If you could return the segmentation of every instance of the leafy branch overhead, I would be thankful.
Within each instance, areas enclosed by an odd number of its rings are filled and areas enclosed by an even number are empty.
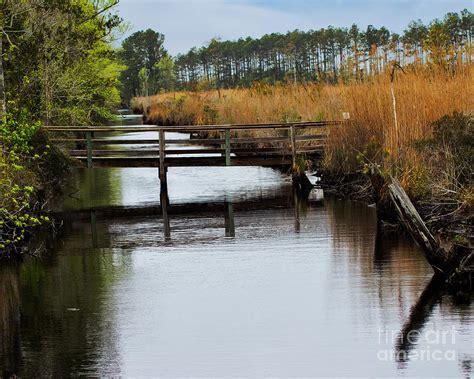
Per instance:
[[[15,101],[29,109],[34,117],[41,119],[45,124],[62,123],[82,124],[104,120],[112,109],[111,104],[119,102],[118,79],[120,68],[115,59],[115,53],[111,45],[115,33],[122,21],[113,11],[113,7],[118,4],[117,0],[84,1],[76,0],[63,1],[45,0],[6,0],[0,5],[1,13],[0,30],[2,37],[2,59],[0,63],[0,70],[8,73],[7,80],[0,74],[0,97]]]

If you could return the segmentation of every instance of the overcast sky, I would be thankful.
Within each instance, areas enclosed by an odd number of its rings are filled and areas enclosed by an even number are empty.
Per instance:
[[[124,37],[136,31],[151,28],[164,34],[166,39],[165,47],[171,54],[184,53],[194,46],[201,46],[214,37],[225,39],[235,39],[248,36],[257,37],[274,32],[285,32],[296,29],[303,30],[316,29],[330,25],[337,26],[349,26],[355,22],[363,29],[370,24],[377,26],[385,26],[392,31],[401,32],[411,20],[420,19],[427,22],[435,18],[440,18],[450,11],[459,11],[465,8],[474,11],[474,0],[120,0],[119,13],[131,27]]]

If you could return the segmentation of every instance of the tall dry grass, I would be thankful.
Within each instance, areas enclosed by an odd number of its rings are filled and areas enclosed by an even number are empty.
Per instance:
[[[397,165],[405,171],[417,175],[412,168],[421,158],[412,146],[414,141],[431,137],[431,122],[455,111],[472,114],[474,102],[474,65],[464,65],[451,72],[422,66],[405,72],[397,71],[393,83],[389,72],[370,78],[367,82],[334,85],[306,84],[269,85],[257,84],[248,89],[232,89],[216,91],[167,93],[145,98],[135,98],[132,106],[144,110],[149,121],[153,123],[173,125],[188,124],[213,124],[325,120],[341,120],[343,112],[349,112],[351,120],[340,127],[332,127],[327,141],[325,159],[325,167],[334,172],[353,172],[361,168],[361,158],[368,144],[374,141],[381,146]],[[393,99],[391,93],[391,84],[396,98],[396,112],[398,120],[398,133],[395,129]]]

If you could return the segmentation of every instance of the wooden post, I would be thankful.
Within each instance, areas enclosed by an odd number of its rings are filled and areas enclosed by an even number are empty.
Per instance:
[[[292,155],[293,169],[296,165],[296,134],[295,127],[293,124],[290,128],[290,138]]]
[[[170,231],[170,223],[167,210],[169,201],[168,197],[167,186],[166,181],[163,186],[163,183],[160,189],[160,203],[162,212],[163,230],[165,241],[169,241],[171,236]]]
[[[234,218],[233,203],[229,201],[226,200],[225,205],[225,233],[226,237],[235,237],[235,225]]]
[[[230,129],[226,129],[225,131],[224,129],[224,149],[225,165],[227,166],[231,166],[230,159]]]
[[[226,129],[225,132],[225,160],[226,166],[231,166],[231,153],[230,134],[230,129]]]
[[[93,152],[92,141],[92,136],[91,132],[86,132],[86,141],[87,161],[87,168],[92,168],[93,166],[93,161],[92,156]]]
[[[166,145],[165,134],[164,130],[160,129],[159,132],[159,166],[160,188],[160,202],[162,213],[163,227],[163,231],[166,242],[170,239],[170,224],[167,210],[169,201],[168,200],[167,177],[166,167],[165,162],[165,153]]]
[[[165,138],[165,131],[160,129],[159,134],[159,169],[160,185],[166,185],[167,181],[167,178],[165,162],[165,147],[166,143]]]
[[[300,216],[300,201],[298,195],[298,194],[295,188],[293,188],[294,211],[295,225],[295,233],[300,233],[301,229]]]

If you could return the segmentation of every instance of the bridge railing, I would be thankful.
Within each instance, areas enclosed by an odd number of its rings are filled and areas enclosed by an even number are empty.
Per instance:
[[[52,142],[63,145],[70,155],[85,163],[89,167],[97,166],[140,167],[160,167],[160,172],[165,171],[167,166],[231,165],[236,164],[241,165],[253,162],[260,165],[284,163],[291,164],[298,154],[316,155],[322,153],[329,126],[342,124],[340,121],[318,121],[312,122],[220,125],[176,126],[125,126],[115,127],[93,126],[84,127],[72,126],[64,126],[44,127],[50,134]],[[166,138],[166,133],[190,133],[192,139]],[[143,135],[136,137],[136,133],[156,133],[156,136]],[[127,137],[117,139],[117,134],[122,137]],[[189,157],[194,154],[201,156]]]

